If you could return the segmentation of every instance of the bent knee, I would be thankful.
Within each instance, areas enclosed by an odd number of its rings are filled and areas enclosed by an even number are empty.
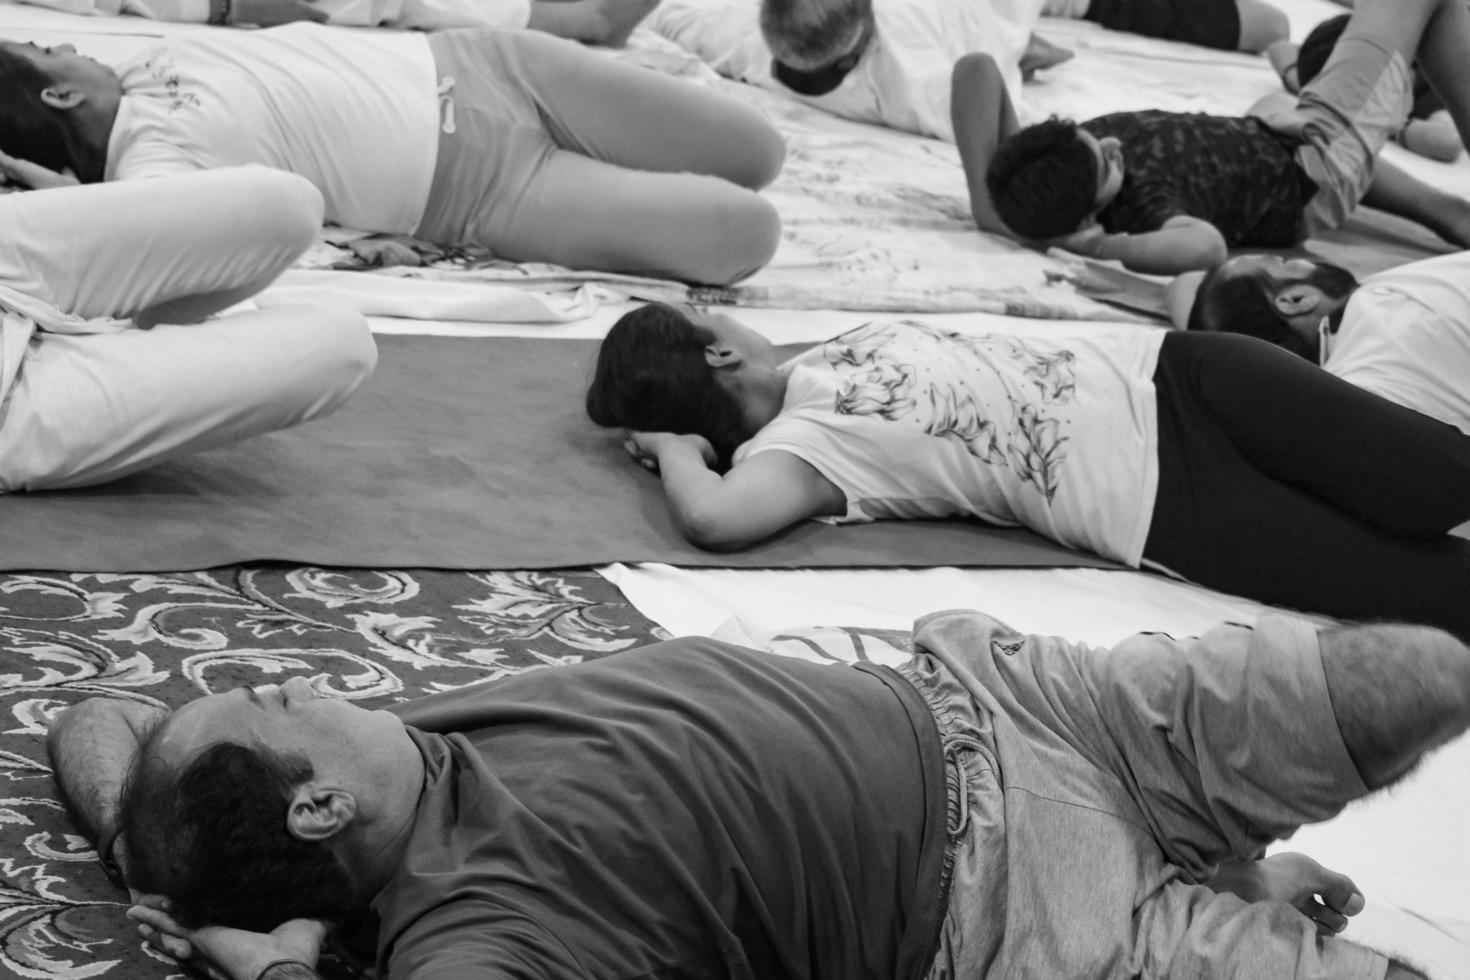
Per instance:
[[[759,190],[771,184],[779,175],[784,165],[787,149],[784,137],[762,114],[748,107],[738,107],[750,116],[739,129],[739,140],[731,142],[735,151],[728,155],[720,175],[744,188]]]
[[[333,410],[345,401],[374,372],[378,357],[377,348],[367,321],[362,315],[349,309],[333,307],[312,307],[302,310],[302,315],[311,325],[306,335],[311,339],[302,343],[300,364],[304,370],[303,383],[310,385],[316,398],[306,417],[313,417]]]
[[[754,189],[761,189],[774,182],[783,169],[787,151],[786,142],[778,130],[763,120],[763,126],[758,138],[751,140],[751,154],[753,158],[749,164],[749,180],[742,182],[742,185]]]
[[[260,166],[241,167],[243,178],[257,182],[269,192],[257,196],[256,220],[269,224],[270,240],[298,254],[310,247],[317,239],[324,217],[324,199],[317,187],[304,177],[284,171]]]
[[[766,199],[752,191],[741,191],[720,201],[706,224],[709,229],[703,247],[689,255],[690,265],[683,277],[695,282],[716,285],[729,285],[748,277],[771,261],[780,242],[781,222],[775,207]]]

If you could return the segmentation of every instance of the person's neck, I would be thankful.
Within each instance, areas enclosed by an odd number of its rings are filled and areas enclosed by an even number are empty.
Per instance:
[[[91,102],[75,110],[72,125],[73,144],[71,148],[77,179],[83,183],[101,182],[105,176],[108,149],[119,106],[114,102],[109,105],[95,107]]]
[[[338,857],[350,870],[356,894],[354,904],[364,908],[391,881],[401,866],[416,824],[418,806],[424,787],[425,769],[422,757],[415,746],[405,764],[374,801],[375,811],[352,830],[340,846]]]
[[[1338,330],[1344,317],[1346,308],[1353,293],[1350,292],[1343,296],[1336,307],[1328,315],[1328,328],[1329,332],[1335,334]]]
[[[748,430],[747,437],[751,437],[777,417],[783,408],[791,371],[790,363],[782,363],[763,385],[747,390],[743,399],[744,419]]]

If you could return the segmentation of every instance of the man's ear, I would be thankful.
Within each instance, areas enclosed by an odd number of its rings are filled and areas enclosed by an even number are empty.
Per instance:
[[[708,366],[715,369],[725,369],[737,367],[743,362],[743,357],[738,351],[717,341],[713,341],[705,347],[705,358]]]
[[[1277,313],[1285,319],[1314,314],[1323,309],[1326,296],[1318,287],[1307,283],[1293,283],[1282,287],[1275,294],[1272,301]]]
[[[53,84],[42,90],[40,94],[42,102],[51,108],[64,111],[69,111],[79,107],[86,102],[86,95],[81,91],[67,84]]]
[[[322,841],[332,838],[346,829],[356,817],[356,801],[352,794],[338,787],[317,783],[309,783],[298,786],[292,795],[287,816],[288,831],[296,838],[306,841]]]

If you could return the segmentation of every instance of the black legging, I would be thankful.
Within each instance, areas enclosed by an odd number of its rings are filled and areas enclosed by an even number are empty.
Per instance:
[[[1353,619],[1391,619],[1437,625],[1470,639],[1470,541],[1445,534],[1470,518],[1470,439],[1456,428],[1357,388],[1270,344],[1242,335],[1177,333],[1165,337],[1154,379],[1157,391],[1159,487],[1143,558],[1199,583],[1260,600]]]

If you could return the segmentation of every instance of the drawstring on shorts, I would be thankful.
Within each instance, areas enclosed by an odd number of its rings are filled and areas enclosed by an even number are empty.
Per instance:
[[[437,89],[439,114],[440,118],[440,128],[444,134],[454,134],[456,129],[452,91],[455,85],[455,79],[451,76],[445,76],[440,82]]]

